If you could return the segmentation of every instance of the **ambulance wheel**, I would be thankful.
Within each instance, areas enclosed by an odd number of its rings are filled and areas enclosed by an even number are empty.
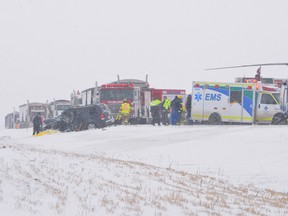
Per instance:
[[[271,124],[274,125],[281,125],[286,124],[285,119],[285,115],[282,113],[279,113],[275,114],[272,120]]]
[[[208,122],[209,120],[209,124],[214,125],[220,125],[221,123],[221,116],[217,113],[212,113],[210,116]]]

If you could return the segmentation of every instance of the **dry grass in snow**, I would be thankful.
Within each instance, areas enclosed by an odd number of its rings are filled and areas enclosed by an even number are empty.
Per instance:
[[[120,160],[93,154],[93,155],[69,153],[53,150],[41,150],[22,145],[8,145],[0,144],[0,204],[7,207],[12,203],[16,213],[22,215],[288,215],[288,194],[271,190],[265,190],[257,188],[252,185],[232,186],[229,182],[206,176],[156,167],[137,162]]]

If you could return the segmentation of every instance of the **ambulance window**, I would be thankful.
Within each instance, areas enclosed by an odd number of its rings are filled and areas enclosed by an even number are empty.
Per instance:
[[[272,93],[272,94],[278,103],[280,103],[280,93]]]
[[[230,103],[237,103],[241,104],[242,102],[242,91],[230,91]]]
[[[277,104],[273,97],[269,94],[262,94],[261,100],[261,104]]]

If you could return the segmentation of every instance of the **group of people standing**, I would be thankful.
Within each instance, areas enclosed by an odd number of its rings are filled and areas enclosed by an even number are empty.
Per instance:
[[[185,106],[184,104],[183,104],[181,95],[177,95],[171,102],[165,95],[162,102],[158,97],[156,97],[151,101],[150,106],[150,110],[152,117],[152,125],[158,124],[160,126],[162,121],[163,126],[164,125],[169,125],[169,124],[173,125],[188,124],[191,114],[191,95],[188,95]],[[170,117],[169,119],[169,115],[170,113]]]
[[[154,97],[150,104],[150,110],[152,117],[152,125],[157,125],[155,124],[162,125],[170,125],[192,124],[190,119],[191,115],[191,95],[188,95],[184,106],[181,95],[177,95],[172,101],[165,96],[163,98],[162,102],[158,97]],[[116,121],[121,122],[125,125],[127,125],[129,121],[129,115],[131,110],[131,106],[125,98],[120,106],[119,114],[116,117]]]

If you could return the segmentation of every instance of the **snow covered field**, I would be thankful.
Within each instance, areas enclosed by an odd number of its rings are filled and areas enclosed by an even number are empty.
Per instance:
[[[155,127],[148,125],[139,126],[124,126],[110,127],[105,130],[93,130],[80,132],[60,133],[36,137],[31,137],[32,129],[0,130],[0,209],[1,215],[137,215],[288,215],[288,126],[282,126],[179,126]]]

